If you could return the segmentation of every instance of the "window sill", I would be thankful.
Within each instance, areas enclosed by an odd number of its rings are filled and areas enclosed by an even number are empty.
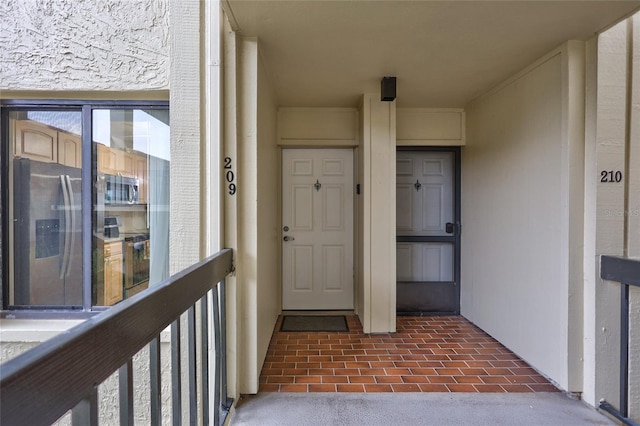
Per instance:
[[[71,320],[69,319],[61,320],[41,319],[8,319],[4,318],[0,320],[0,344],[9,343],[39,343],[49,339],[83,322],[84,319]]]
[[[84,320],[92,317],[107,309],[100,307],[96,307],[93,311],[73,310],[48,310],[26,309],[4,310],[0,312],[0,321],[9,320]]]

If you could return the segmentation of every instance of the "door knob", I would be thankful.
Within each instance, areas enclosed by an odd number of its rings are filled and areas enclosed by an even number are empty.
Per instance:
[[[445,229],[446,233],[453,234],[454,232],[454,224],[449,222],[450,223],[446,223],[446,227]]]
[[[284,236],[284,238],[283,238],[285,242],[288,241],[292,241],[296,239],[294,237]]]

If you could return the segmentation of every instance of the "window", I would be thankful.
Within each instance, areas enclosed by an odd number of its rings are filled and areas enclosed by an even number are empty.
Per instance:
[[[85,311],[113,305],[168,277],[169,181],[169,111],[167,102],[134,103],[78,102],[53,103],[49,102],[14,102],[2,105],[2,217],[2,243],[3,261],[2,278],[3,282],[2,305],[3,310],[68,310]]]

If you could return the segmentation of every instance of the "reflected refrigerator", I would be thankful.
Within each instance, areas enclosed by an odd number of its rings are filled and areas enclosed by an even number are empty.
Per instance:
[[[45,163],[19,157],[13,161],[13,207],[14,241],[13,306],[82,306],[82,246],[81,169],[54,163]]]

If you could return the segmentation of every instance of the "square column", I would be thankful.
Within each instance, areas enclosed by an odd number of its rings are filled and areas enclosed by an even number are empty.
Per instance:
[[[396,154],[396,102],[381,102],[378,95],[368,94],[363,96],[360,114],[361,136],[358,157],[360,192],[358,199],[358,216],[359,220],[358,239],[359,248],[358,275],[358,311],[365,333],[384,333],[396,331],[396,216],[395,208]]]

